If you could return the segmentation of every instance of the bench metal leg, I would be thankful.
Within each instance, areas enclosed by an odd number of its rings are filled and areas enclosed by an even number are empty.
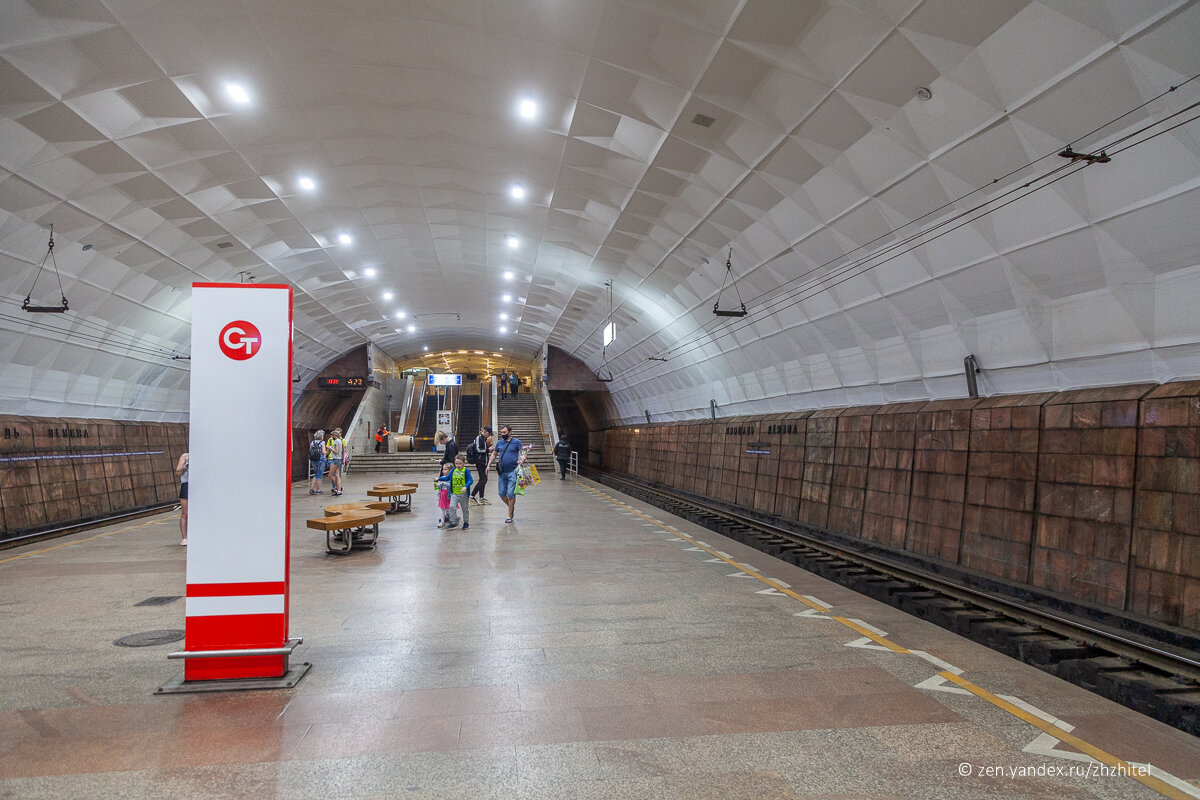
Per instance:
[[[342,555],[349,554],[353,546],[353,538],[352,534],[349,530],[339,531],[344,544],[343,548],[337,550],[333,546],[333,535],[336,531],[327,530],[327,553]]]

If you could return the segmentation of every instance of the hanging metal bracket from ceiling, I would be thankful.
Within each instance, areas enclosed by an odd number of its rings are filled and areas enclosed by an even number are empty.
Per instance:
[[[22,309],[30,313],[63,313],[69,310],[69,305],[62,288],[61,276],[58,269],[54,252],[53,226],[51,225],[47,251],[35,276],[33,283],[22,304]],[[60,289],[61,305],[42,306],[38,305],[31,305],[31,297],[40,276],[45,267],[47,259],[51,262],[54,268]]]
[[[1063,151],[1058,154],[1061,157],[1068,158],[1074,163],[1080,161],[1085,161],[1089,164],[1100,163],[1107,163],[1111,162],[1111,158],[1103,150],[1096,154],[1079,153],[1074,151],[1069,144]]]
[[[732,248],[730,248],[726,264],[726,272],[721,289],[718,293],[716,302],[714,303],[713,314],[720,317],[743,317],[747,316],[747,309],[740,295],[740,291],[737,289],[736,280],[733,276],[732,271],[731,259],[732,255]],[[731,283],[737,295],[740,306],[740,309],[721,310],[720,306],[720,297],[725,289],[726,283]]]

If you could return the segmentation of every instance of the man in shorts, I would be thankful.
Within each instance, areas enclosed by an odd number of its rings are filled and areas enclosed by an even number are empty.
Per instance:
[[[517,482],[516,469],[523,463],[525,454],[522,442],[513,435],[511,426],[503,425],[499,428],[500,440],[496,442],[486,468],[490,470],[494,462],[499,468],[498,485],[498,494],[508,508],[508,516],[504,523],[513,523]]]

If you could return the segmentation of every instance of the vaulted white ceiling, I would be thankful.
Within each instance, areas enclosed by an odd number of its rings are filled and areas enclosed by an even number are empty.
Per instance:
[[[190,284],[196,281],[290,282],[296,289],[296,363],[303,376],[368,340],[402,363],[430,351],[464,347],[531,359],[546,341],[613,375],[611,391],[623,417],[697,415],[714,399],[725,413],[964,394],[963,356],[978,356],[985,390],[999,392],[1200,376],[1200,126],[1198,122],[1200,7],[1194,0],[58,0],[5,0],[0,19],[0,411],[174,419],[186,414]],[[43,259],[51,223],[69,314],[28,316],[19,308]],[[734,285],[719,293],[720,308],[748,307],[745,319],[713,317],[730,248]],[[1072,162],[1056,154],[1069,144],[1080,154],[1106,149],[1111,163]],[[601,349],[611,279],[617,342]],[[32,302],[57,302],[58,284],[44,271]],[[244,86],[250,102],[238,103],[226,90],[231,80]],[[524,98],[539,103],[534,120],[516,113]]]

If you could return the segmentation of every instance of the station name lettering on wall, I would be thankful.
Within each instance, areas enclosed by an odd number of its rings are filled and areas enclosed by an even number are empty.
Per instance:
[[[89,433],[87,429],[71,428],[53,429],[48,427],[47,432],[48,438],[89,438]]]
[[[756,430],[754,425],[744,425],[742,426],[727,426],[725,430],[725,435],[755,435]]]
[[[770,435],[777,434],[794,434],[799,432],[799,427],[793,423],[791,424],[772,424],[767,427],[766,434]]]

